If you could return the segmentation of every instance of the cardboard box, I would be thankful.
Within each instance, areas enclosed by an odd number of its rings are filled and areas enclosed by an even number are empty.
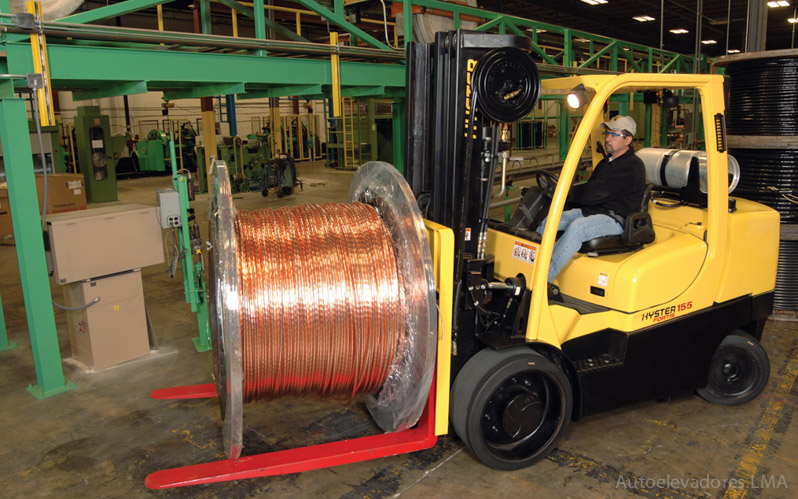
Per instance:
[[[65,305],[72,308],[83,307],[99,297],[99,301],[82,310],[66,312],[72,355],[81,363],[90,368],[98,370],[143,356],[150,352],[143,296],[142,280],[140,271],[132,271],[98,279],[67,284],[63,288]]]
[[[47,228],[53,267],[53,277],[59,285],[103,276],[163,263],[164,259],[160,227],[154,206],[121,204],[80,211],[47,216]]]
[[[47,213],[52,214],[87,209],[84,178],[82,174],[47,174],[48,194]],[[0,238],[13,234],[13,230],[10,213],[9,198],[7,184],[3,183],[0,187]],[[42,210],[44,194],[44,179],[42,175],[36,175],[39,212]]]

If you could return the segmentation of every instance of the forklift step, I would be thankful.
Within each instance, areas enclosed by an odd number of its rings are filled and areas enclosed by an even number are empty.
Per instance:
[[[583,373],[613,368],[623,366],[623,361],[608,354],[603,354],[598,356],[590,358],[577,360],[574,363],[577,370],[580,374]]]

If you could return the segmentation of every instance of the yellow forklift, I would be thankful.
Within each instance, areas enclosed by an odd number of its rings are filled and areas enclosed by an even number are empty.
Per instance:
[[[776,211],[749,200],[731,198],[725,127],[723,76],[714,75],[645,74],[595,75],[540,80],[526,38],[459,31],[438,34],[435,43],[410,46],[408,57],[408,143],[406,177],[427,219],[454,230],[454,291],[451,336],[438,344],[436,420],[441,424],[446,411],[454,431],[481,461],[494,468],[508,470],[527,466],[546,456],[556,445],[570,421],[629,403],[696,392],[711,403],[737,405],[758,396],[770,375],[767,355],[758,342],[772,307],[778,251],[779,217]],[[663,199],[653,204],[647,197],[638,212],[626,217],[623,235],[590,240],[550,285],[546,280],[558,224],[581,158],[588,148],[594,165],[602,159],[600,144],[611,97],[640,91],[695,90],[706,138],[706,150],[677,163],[674,150],[646,150],[647,179]],[[510,224],[489,219],[494,177],[505,177],[508,125],[531,113],[541,94],[566,96],[576,89],[589,98],[558,179],[544,175],[540,182],[545,188],[528,190]],[[670,170],[681,169],[682,185],[668,185]],[[543,234],[533,232],[544,215],[549,221]],[[447,396],[449,411],[440,410]]]
[[[214,328],[216,383],[155,390],[154,398],[177,399],[219,396],[228,459],[155,472],[146,478],[147,487],[162,488],[292,473],[425,449],[452,430],[487,466],[506,471],[528,466],[550,454],[572,420],[638,401],[697,393],[715,404],[732,405],[748,402],[763,390],[769,377],[769,358],[758,342],[772,308],[778,252],[779,214],[761,204],[729,196],[736,174],[726,150],[723,76],[660,74],[589,75],[541,80],[526,37],[455,31],[437,34],[433,44],[413,43],[408,47],[406,165],[403,179],[390,165],[371,162],[360,168],[350,189],[350,200],[375,204],[393,232],[413,235],[394,243],[400,256],[424,272],[404,288],[419,311],[408,324],[416,341],[411,368],[412,415],[383,434],[242,457],[240,349],[237,302],[226,295],[236,282],[232,200],[225,166],[217,165],[210,203],[211,234],[217,278],[211,277],[211,321]],[[623,234],[589,241],[551,284],[546,281],[558,225],[578,166],[587,153],[595,166],[602,158],[599,147],[611,97],[637,92],[695,90],[706,138],[706,151],[641,150],[657,202],[645,197],[638,211],[626,217]],[[541,175],[540,187],[528,190],[511,222],[490,219],[490,203],[509,162],[509,126],[532,112],[541,95],[565,97],[576,88],[589,98],[559,177]],[[548,215],[545,233],[536,233],[537,222]]]

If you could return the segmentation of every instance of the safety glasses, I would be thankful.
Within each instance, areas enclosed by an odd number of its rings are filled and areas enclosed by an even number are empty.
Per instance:
[[[617,137],[624,137],[624,134],[622,133],[611,131],[603,131],[604,135],[609,135]]]

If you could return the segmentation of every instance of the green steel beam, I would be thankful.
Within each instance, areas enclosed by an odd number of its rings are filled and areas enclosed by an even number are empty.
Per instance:
[[[492,20],[477,27],[475,31],[486,32],[502,23],[504,19],[503,15]]]
[[[66,380],[63,373],[48,276],[41,227],[39,217],[37,197],[28,127],[23,125],[28,122],[24,99],[4,98],[0,100],[0,141],[3,145],[8,185],[10,209],[14,226],[15,238],[23,294],[36,372],[37,384],[28,386],[28,391],[39,399],[57,394],[75,388],[74,384]]]
[[[579,68],[586,68],[595,62],[602,56],[608,52],[614,49],[618,43],[617,39],[597,52],[592,56],[580,65]]]
[[[224,95],[241,93],[245,92],[245,83],[237,83],[203,84],[196,85],[184,90],[170,90],[164,91],[163,95],[165,100],[174,100],[190,98],[212,97],[219,95]]]
[[[533,51],[541,57],[546,63],[557,66],[559,65],[556,60],[551,57],[533,41],[532,46]]]
[[[127,0],[121,2],[94,9],[60,19],[55,22],[78,23],[85,23],[85,24],[116,17],[131,13],[136,11],[154,7],[160,4],[170,3],[168,1],[160,0]]]
[[[639,73],[643,72],[642,70],[635,60],[633,52],[628,51],[624,49],[620,49],[619,52],[631,65],[634,70]]]
[[[405,48],[413,39],[412,22],[412,5],[410,1],[406,2],[403,2],[403,34]]]
[[[122,82],[115,84],[105,85],[102,87],[88,90],[72,91],[73,100],[77,101],[88,100],[98,98],[120,96],[144,93],[148,92],[146,81],[136,81],[134,82]]]
[[[392,119],[393,155],[393,164],[403,175],[405,171],[405,143],[406,109],[404,100],[395,100],[392,107]]]
[[[375,86],[373,87],[354,87],[342,88],[341,95],[345,97],[380,97],[385,96],[386,90],[385,86]]]
[[[0,298],[0,352],[3,352],[13,350],[17,348],[17,345],[13,342],[8,340],[2,305],[2,301]]]
[[[644,147],[651,147],[651,143],[652,123],[652,104],[645,104],[645,128],[644,143]]]
[[[522,31],[514,24],[510,22],[506,22],[505,24],[507,28],[516,35],[521,36],[528,36],[527,34]]]
[[[299,96],[306,97],[329,93],[329,87],[326,91],[323,84],[310,84],[308,85],[292,85],[276,86],[271,88],[254,90],[247,89],[246,93],[239,94],[239,99],[273,98],[271,97]]]
[[[235,0],[217,0],[222,4],[251,19],[254,19],[254,8],[248,7],[241,4]]]
[[[667,73],[672,69],[676,69],[676,70],[680,69],[681,57],[680,55],[676,55],[671,61],[666,64],[664,64],[660,71],[660,73]],[[674,65],[677,68],[673,68]],[[664,63],[664,59],[663,62]]]
[[[343,29],[351,34],[356,36],[370,45],[385,50],[391,50],[389,47],[376,39],[356,26],[348,22],[344,15],[342,5],[340,11],[336,8],[336,12],[332,12],[322,5],[313,0],[296,0],[299,4],[308,9],[330,22]]]
[[[87,46],[69,46],[48,44],[51,78],[61,88],[67,88],[74,82],[92,81],[94,87],[121,81],[146,80],[150,89],[158,88],[163,89],[175,88],[181,90],[192,83],[207,81],[212,78],[216,84],[230,84],[293,85],[332,84],[330,60],[273,57],[255,58],[246,55],[184,52]],[[360,86],[369,87],[384,86],[405,89],[405,66],[396,64],[372,64],[359,62],[341,61],[341,86]],[[10,74],[26,74],[34,71],[30,60],[30,45],[25,43],[7,43],[5,47],[8,55]],[[209,72],[208,68],[225,68],[220,70]]]
[[[206,34],[212,34],[212,22],[211,18],[212,14],[210,3],[210,0],[199,0],[200,8],[200,23],[201,33]]]

